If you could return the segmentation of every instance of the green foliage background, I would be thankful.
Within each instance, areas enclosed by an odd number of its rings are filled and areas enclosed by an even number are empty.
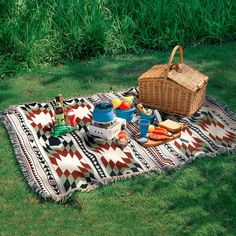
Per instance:
[[[3,77],[22,68],[31,68],[41,64],[49,63],[52,64],[80,58],[86,56],[102,54],[117,54],[127,52],[139,52],[145,49],[160,49],[167,48],[178,43],[183,44],[207,42],[220,42],[225,39],[231,39],[235,38],[236,26],[236,9],[234,0],[179,0],[177,1],[171,0],[72,0],[68,1],[64,0],[0,0],[0,75]]]

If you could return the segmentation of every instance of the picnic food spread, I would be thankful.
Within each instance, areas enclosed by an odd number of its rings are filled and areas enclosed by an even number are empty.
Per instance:
[[[162,127],[164,127],[162,128],[172,132],[179,132],[181,129],[181,125],[178,123],[174,121],[168,119],[168,120],[165,121],[160,123],[159,126]]]
[[[131,95],[129,96],[123,96],[122,98],[114,97],[111,101],[104,99],[97,101],[94,105],[92,116],[92,121],[88,128],[87,134],[90,140],[99,144],[105,143],[109,140],[115,140],[118,147],[123,148],[127,146],[130,138],[134,138],[139,144],[145,147],[156,146],[174,139],[180,135],[181,129],[182,126],[178,123],[169,119],[163,122],[162,121],[160,113],[156,110],[151,109],[142,105],[142,103],[135,97]],[[55,97],[56,102],[55,109],[55,117],[54,126],[52,132],[52,136],[60,136],[72,131],[78,129],[76,121],[76,114],[70,106],[66,109],[63,104],[62,96],[61,94]],[[126,122],[131,122],[136,117],[136,122],[139,128],[139,132],[132,137],[125,131],[126,127]]]
[[[181,130],[185,127],[177,122],[169,119],[162,121],[162,117],[158,110],[165,111],[175,114],[186,115],[190,115],[198,109],[202,104],[205,94],[206,85],[208,77],[202,74],[193,68],[183,64],[183,48],[179,45],[174,48],[166,65],[159,65],[155,66],[143,74],[139,79],[139,87],[140,93],[131,92],[120,97],[114,97],[110,100],[103,100],[97,101],[94,105],[91,124],[88,127],[88,136],[99,143],[115,139],[118,146],[122,148],[128,144],[129,138],[134,138],[140,144],[144,146],[156,146],[174,139],[181,135]],[[64,107],[61,93],[56,97],[55,114],[55,122],[52,134],[54,136],[59,136],[77,129],[76,119],[76,115],[71,107],[66,108]],[[129,137],[125,130],[127,122],[131,122],[135,119],[140,131],[133,137]],[[173,64],[172,61],[177,50],[180,50],[180,64]],[[164,96],[163,91],[169,95]],[[168,98],[168,102],[164,100]]]
[[[95,103],[92,115],[92,121],[88,128],[88,136],[99,143],[103,143],[107,140],[111,140],[115,139],[118,146],[122,148],[126,146],[130,138],[134,138],[138,143],[144,146],[156,146],[174,139],[180,136],[182,131],[185,127],[181,124],[175,121],[169,119],[162,121],[161,113],[157,110],[166,111],[175,114],[186,115],[190,115],[198,109],[202,104],[204,97],[208,77],[202,74],[193,68],[183,64],[183,51],[182,47],[178,45],[173,50],[169,59],[168,64],[155,66],[143,74],[139,79],[139,87],[140,93],[131,92],[119,97],[114,97],[110,100],[103,99]],[[66,108],[64,107],[61,93],[56,97],[55,114],[55,123],[53,129],[52,135],[57,136],[62,135],[77,129],[76,119],[76,115],[71,107]],[[132,137],[129,136],[125,130],[127,122],[136,122],[139,129],[139,133]],[[173,64],[172,61],[177,50],[180,50],[180,64]],[[164,88],[164,92],[167,96],[162,93]],[[193,107],[188,106],[193,105]]]

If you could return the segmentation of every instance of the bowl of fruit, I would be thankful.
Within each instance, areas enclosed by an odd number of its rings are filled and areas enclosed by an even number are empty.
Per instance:
[[[125,119],[127,121],[131,121],[133,119],[134,115],[134,111],[136,110],[134,106],[133,105],[134,101],[134,97],[132,96],[126,96],[128,97],[123,97],[123,99],[117,98],[113,98],[112,103],[116,113],[117,117],[119,117]]]

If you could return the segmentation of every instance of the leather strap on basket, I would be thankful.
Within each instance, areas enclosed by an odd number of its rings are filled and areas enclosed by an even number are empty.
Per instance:
[[[172,66],[173,68],[172,62],[174,57],[177,50],[179,49],[180,53],[180,64],[184,63],[183,62],[183,50],[181,46],[180,45],[176,45],[178,46],[175,46],[171,53],[167,66],[166,71],[164,77],[164,79],[166,79],[171,68]],[[174,64],[177,71],[180,72],[182,71],[177,69],[179,68],[178,64]]]

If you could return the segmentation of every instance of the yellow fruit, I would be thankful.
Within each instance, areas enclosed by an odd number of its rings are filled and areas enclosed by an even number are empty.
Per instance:
[[[148,133],[152,133],[155,129],[155,126],[153,125],[149,125],[148,132]]]
[[[131,105],[133,104],[134,100],[134,96],[127,96],[122,98]]]
[[[119,108],[122,102],[123,101],[118,98],[114,98],[113,97],[112,102],[114,108]]]
[[[147,115],[152,115],[152,112],[154,112],[150,109],[149,109],[146,111]]]

